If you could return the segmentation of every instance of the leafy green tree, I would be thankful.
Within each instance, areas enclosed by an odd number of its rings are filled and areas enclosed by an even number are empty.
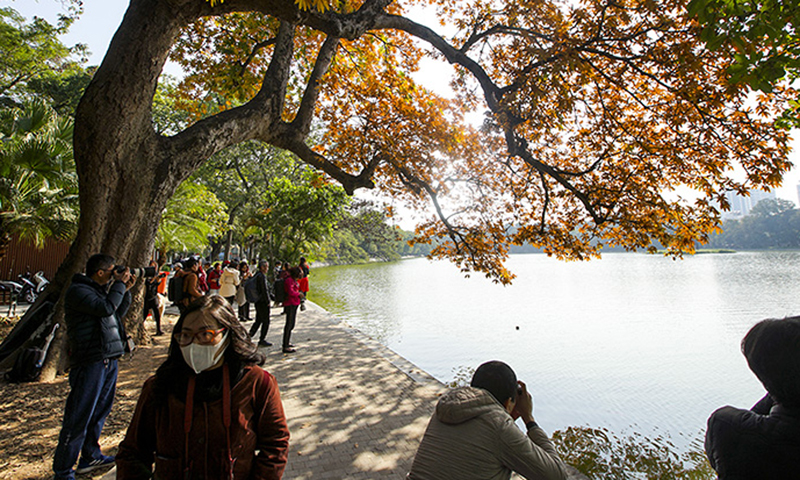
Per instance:
[[[287,178],[279,178],[274,180],[263,198],[264,208],[254,214],[252,228],[263,241],[268,257],[297,263],[301,255],[313,253],[322,241],[331,236],[335,226],[349,200],[343,188],[325,181],[319,173],[312,171],[304,171],[302,182],[293,182]]]
[[[161,219],[155,243],[160,257],[164,259],[168,251],[204,251],[208,245],[208,237],[218,232],[224,231],[227,218],[227,207],[206,186],[190,182],[184,182],[178,188],[173,196],[169,201]]]
[[[732,59],[728,72],[733,83],[746,83],[754,89],[767,92],[783,88],[800,77],[800,0],[736,0],[693,0],[688,4],[689,12],[697,18],[703,28],[700,35],[709,47],[720,55],[730,55]],[[779,123],[785,126],[800,126],[800,97],[796,92],[788,100],[789,107]]]
[[[401,238],[399,230],[387,224],[387,216],[384,208],[377,207],[373,202],[365,200],[354,200],[347,208],[336,226],[337,231],[345,230],[350,232],[357,241],[359,247],[364,253],[367,259],[375,258],[387,261],[400,259],[399,244]]]
[[[82,11],[78,4],[68,4],[68,14],[60,16],[57,25],[52,25],[45,20],[37,17],[29,23],[11,7],[0,8],[0,60],[0,98],[14,102],[30,97],[33,92],[50,96],[55,102],[54,107],[62,113],[67,109],[71,114],[77,105],[77,101],[91,78],[81,66],[85,61],[86,47],[82,45],[67,47],[57,38],[66,32]]]
[[[52,237],[62,240],[70,240],[77,231],[78,203],[78,188],[71,143],[73,128],[72,119],[59,115],[41,100],[32,100],[24,102],[23,107],[0,109],[0,257],[4,256],[11,234],[18,234],[21,238],[30,240],[37,246],[43,246],[45,238]]]
[[[276,179],[288,179],[292,182],[302,182],[302,171],[308,170],[288,153],[257,141],[253,141],[233,146],[217,154],[210,159],[192,176],[192,180],[206,186],[227,206],[228,218],[226,227],[213,234],[209,239],[214,257],[224,248],[226,258],[228,258],[231,245],[234,240],[246,245],[255,239],[246,232],[253,224],[253,216],[264,207],[264,198]]]
[[[764,199],[755,205],[748,216],[738,220],[728,220],[723,223],[722,233],[712,236],[710,246],[717,248],[750,249],[791,249],[800,248],[800,212],[795,207],[793,202],[781,199]]]

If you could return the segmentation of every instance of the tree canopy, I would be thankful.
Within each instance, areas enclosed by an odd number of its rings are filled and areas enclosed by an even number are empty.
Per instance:
[[[432,204],[435,214],[418,227],[418,241],[443,240],[433,255],[450,258],[466,270],[480,270],[505,283],[513,277],[501,264],[509,245],[529,243],[562,258],[580,259],[596,255],[603,245],[650,249],[656,240],[674,252],[691,251],[696,240],[704,241],[720,222],[713,201],[724,204],[723,191],[776,186],[790,165],[786,159],[787,133],[776,131],[772,123],[782,110],[780,94],[763,94],[754,108],[747,104],[747,90],[727,81],[730,60],[702,48],[697,27],[681,2],[628,1],[624,3],[589,0],[573,6],[556,2],[447,1],[398,3],[386,1],[342,2],[334,5],[228,0],[196,8],[204,13],[181,30],[169,55],[189,72],[179,89],[196,122],[186,131],[199,130],[256,110],[276,120],[269,132],[250,134],[289,151],[341,182],[346,190],[375,186],[417,208]],[[423,56],[441,57],[454,65],[455,100],[442,99],[411,78]],[[435,9],[442,22],[453,27],[453,36],[443,36],[403,15],[407,9],[424,5]],[[476,129],[464,122],[464,114],[475,108],[487,111],[483,127]],[[746,171],[745,180],[736,180],[734,168]],[[695,193],[686,199],[676,194],[686,188]],[[313,125],[322,134],[309,136]]]
[[[744,83],[759,91],[768,92],[783,88],[800,77],[800,0],[764,1],[693,0],[689,4],[689,11],[696,16],[703,28],[700,35],[710,48],[720,55],[732,56],[733,62],[727,69],[732,81]],[[800,127],[800,97],[796,93],[788,98],[788,107],[781,121],[782,126]]]
[[[0,97],[7,103],[9,99],[18,101],[30,97],[34,94],[50,94],[59,100],[55,108],[66,107],[74,110],[83,88],[89,80],[82,67],[85,60],[86,47],[80,44],[70,47],[65,46],[57,37],[66,32],[81,12],[79,5],[70,3],[68,13],[60,15],[57,25],[52,25],[42,18],[36,18],[27,23],[12,7],[0,8],[0,51],[4,52],[0,59]]]
[[[486,0],[343,0],[323,10],[316,2],[299,6],[292,0],[227,0],[213,5],[205,0],[133,0],[75,112],[74,154],[80,189],[81,214],[77,236],[51,287],[54,293],[64,286],[91,254],[100,251],[141,264],[151,253],[159,219],[152,211],[162,211],[180,183],[189,178],[207,159],[233,145],[256,140],[290,152],[341,185],[346,192],[375,187],[412,207],[432,207],[433,213],[417,227],[417,242],[438,242],[431,254],[450,259],[466,271],[480,271],[503,283],[514,277],[503,265],[509,245],[528,242],[564,259],[581,259],[597,255],[603,245],[651,249],[655,240],[673,252],[690,251],[720,225],[716,202],[725,208],[724,191],[777,187],[788,168],[788,132],[773,127],[785,104],[780,90],[750,98],[748,88],[728,81],[729,59],[708,50],[699,39],[700,28],[680,0],[586,0],[579,2]],[[179,87],[192,118],[175,133],[160,133],[153,126],[153,102],[163,67],[172,55],[188,72]],[[426,55],[452,63],[455,98],[443,99],[412,77]],[[407,10],[424,6],[433,9],[446,34],[413,20]],[[466,112],[485,111],[484,123],[479,129],[464,122]]]

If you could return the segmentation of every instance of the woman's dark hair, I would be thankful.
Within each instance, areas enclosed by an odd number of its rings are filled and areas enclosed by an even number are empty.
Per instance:
[[[499,361],[489,361],[479,366],[473,375],[471,383],[472,387],[485,389],[490,392],[501,405],[505,406],[505,402],[509,399],[516,399],[517,389],[517,378],[513,370],[506,363]]]
[[[229,344],[225,352],[225,361],[237,367],[256,365],[263,365],[266,359],[265,355],[258,351],[257,347],[251,340],[245,328],[238,320],[230,305],[224,298],[217,295],[211,295],[201,297],[190,303],[181,315],[173,328],[174,333],[180,332],[185,319],[189,314],[199,311],[204,311],[218,322],[228,333],[228,340]],[[165,399],[167,394],[175,390],[176,386],[185,385],[186,381],[191,370],[185,361],[179,346],[173,335],[171,339],[167,359],[156,371],[156,382],[154,387],[157,398]]]
[[[183,269],[188,270],[192,268],[194,266],[198,264],[198,262],[196,258],[190,257],[182,262],[183,268]]]
[[[300,278],[301,278],[301,269],[298,267],[292,267],[290,268],[289,269],[289,273],[292,278],[296,280]]]
[[[742,341],[741,348],[751,369],[777,403],[790,407],[800,407],[800,317],[790,317],[781,320],[775,319],[763,320],[751,328]]]

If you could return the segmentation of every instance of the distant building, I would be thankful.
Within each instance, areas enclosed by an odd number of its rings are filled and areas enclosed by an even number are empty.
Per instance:
[[[766,199],[776,199],[776,194],[773,192],[767,192],[760,190],[750,190],[748,196],[739,195],[734,192],[727,192],[725,196],[730,205],[730,210],[726,212],[722,212],[722,219],[738,219],[748,215],[754,206],[760,201]],[[798,194],[800,194],[800,185],[798,185]]]
[[[798,205],[800,205],[800,183],[798,183],[796,187],[798,196]]]

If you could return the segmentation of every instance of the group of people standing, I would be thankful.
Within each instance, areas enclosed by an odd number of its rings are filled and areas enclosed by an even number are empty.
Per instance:
[[[298,308],[302,308],[309,290],[309,280],[310,267],[305,257],[301,257],[299,265],[293,266],[288,262],[278,262],[273,275],[276,281],[270,282],[269,263],[265,260],[258,261],[256,272],[252,272],[247,262],[237,260],[217,262],[206,271],[196,257],[191,257],[173,265],[175,271],[174,275],[183,279],[181,299],[175,303],[181,312],[204,295],[217,295],[225,299],[231,307],[237,306],[238,319],[241,323],[254,321],[249,333],[252,338],[260,331],[258,346],[269,347],[273,344],[266,339],[270,324],[271,305],[276,298],[275,306],[282,307],[286,318],[283,335],[282,348],[283,353],[296,353],[295,347],[291,342],[291,335],[296,322]],[[255,282],[257,295],[256,299],[246,297],[245,284],[251,280]],[[157,335],[161,335],[160,316],[153,313],[157,329]],[[153,303],[146,300],[144,316],[153,308]],[[251,318],[251,304],[254,304],[256,312],[255,319]],[[283,289],[279,296],[274,290]]]
[[[56,480],[74,480],[75,476],[116,462],[118,479],[173,478],[247,478],[280,479],[286,464],[289,434],[276,379],[260,367],[266,358],[257,347],[271,345],[265,341],[275,287],[285,289],[281,304],[287,316],[282,345],[285,353],[296,352],[290,340],[298,309],[308,291],[309,264],[303,258],[299,267],[282,263],[274,284],[269,284],[269,262],[260,260],[256,273],[251,273],[246,262],[228,262],[205,271],[197,258],[189,258],[174,266],[181,285],[180,316],[174,327],[167,358],[145,385],[117,457],[102,455],[99,444],[101,430],[113,403],[117,377],[117,359],[125,353],[126,337],[122,320],[132,300],[129,290],[136,280],[125,267],[116,266],[112,257],[100,253],[89,258],[84,274],[76,274],[65,296],[65,318],[69,340],[70,390],[53,465]],[[162,335],[158,294],[167,277],[161,274],[145,280],[145,317],[152,311],[158,335]],[[249,334],[241,322],[249,320],[249,305],[242,289],[251,278],[257,289],[256,320]],[[257,346],[251,339],[260,328],[262,337]],[[232,306],[238,304],[238,316]]]
[[[258,327],[247,332],[225,295],[202,295],[185,303],[172,334],[167,359],[145,383],[132,419],[116,457],[102,455],[98,439],[113,402],[117,376],[117,360],[125,351],[125,331],[121,320],[132,300],[128,291],[137,281],[125,267],[115,266],[113,257],[97,254],[88,259],[85,274],[76,274],[63,299],[69,345],[70,389],[53,464],[56,480],[73,480],[75,476],[116,462],[118,480],[161,478],[208,479],[281,479],[288,458],[289,432],[276,379],[260,367],[266,358],[251,338],[259,328],[266,331],[270,298],[268,262],[259,262],[255,276],[259,297],[256,303]],[[468,387],[455,388],[440,397],[413,461],[408,479],[508,480],[513,470],[530,479],[565,480],[568,470],[549,438],[534,419],[532,397],[526,385],[505,362],[489,361],[477,368]],[[759,321],[746,335],[740,346],[749,366],[768,392],[751,410],[724,407],[711,414],[704,444],[709,461],[721,479],[798,479],[800,434],[800,317]],[[288,333],[296,317],[304,272],[302,266],[281,268],[277,282],[284,285]],[[196,264],[188,260],[184,268],[197,277]],[[187,291],[199,289],[193,279],[183,282]],[[519,418],[524,424],[524,431],[514,422]],[[289,344],[284,331],[284,352]]]

